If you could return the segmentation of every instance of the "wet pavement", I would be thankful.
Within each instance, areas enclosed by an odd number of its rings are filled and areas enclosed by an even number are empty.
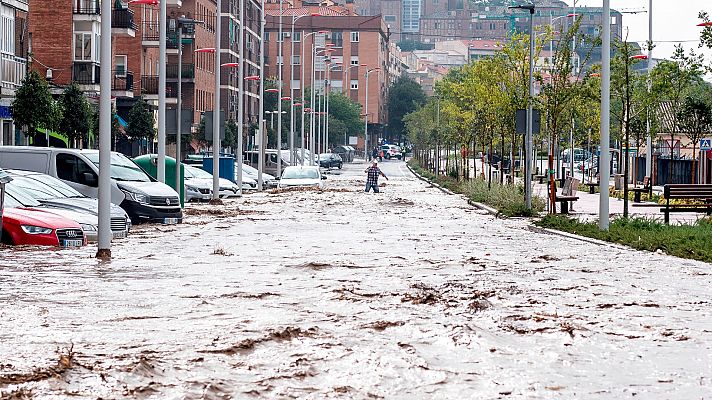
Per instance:
[[[543,399],[625,399],[703,399],[712,395],[712,271],[709,264],[551,235],[533,230],[526,220],[499,220],[470,207],[460,196],[448,196],[412,176],[401,161],[382,162],[381,166],[390,179],[379,194],[363,194],[364,164],[351,164],[329,176],[326,190],[250,194],[218,208],[202,205],[189,207],[185,224],[178,226],[141,226],[113,246],[113,261],[102,264],[93,258],[96,248],[61,251],[0,248],[0,398],[63,398],[222,399],[232,398]]]

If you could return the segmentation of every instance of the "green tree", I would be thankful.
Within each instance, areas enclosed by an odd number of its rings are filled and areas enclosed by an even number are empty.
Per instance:
[[[134,140],[144,139],[148,142],[152,141],[156,134],[154,119],[154,117],[148,105],[143,98],[139,98],[129,111],[126,131],[126,135],[129,139]]]
[[[390,138],[399,138],[400,143],[406,131],[403,117],[409,113],[414,111],[426,102],[426,96],[421,86],[411,78],[406,76],[402,76],[392,84],[389,90],[388,97],[388,127]]]
[[[72,145],[77,146],[79,142],[85,144],[88,138],[88,133],[92,127],[93,111],[89,103],[77,84],[73,82],[65,89],[61,101],[62,111],[62,118],[59,127],[59,132],[66,135]]]
[[[15,121],[18,125],[26,127],[25,132],[27,136],[36,136],[39,128],[54,129],[61,118],[61,110],[52,97],[46,82],[36,71],[31,70],[26,76],[16,93],[15,98],[12,103],[13,117]]]
[[[236,147],[237,143],[238,135],[238,126],[236,121],[232,118],[225,122],[225,132],[224,137],[222,141],[222,147],[228,147],[232,148]]]

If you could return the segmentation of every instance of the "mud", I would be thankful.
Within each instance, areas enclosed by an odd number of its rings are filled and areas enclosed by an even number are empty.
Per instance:
[[[708,264],[533,232],[524,220],[499,220],[474,210],[459,196],[448,196],[411,176],[401,161],[379,164],[390,179],[380,194],[363,194],[364,164],[347,165],[341,174],[328,177],[326,190],[251,193],[218,206],[189,204],[184,225],[138,225],[127,239],[114,242],[111,262],[96,261],[94,247],[68,250],[0,247],[0,398],[103,399],[383,398],[388,399],[572,399],[700,399],[712,394],[712,320],[710,314],[712,274]]]

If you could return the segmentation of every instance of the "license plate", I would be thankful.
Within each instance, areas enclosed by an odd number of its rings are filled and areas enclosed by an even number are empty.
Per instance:
[[[177,224],[179,221],[179,219],[177,218],[164,218],[163,223],[166,224]]]
[[[113,232],[113,238],[116,239],[122,239],[126,237],[126,231],[115,231],[117,232]]]
[[[83,246],[83,240],[79,239],[75,239],[77,240],[64,240],[62,246],[65,247],[79,247]]]

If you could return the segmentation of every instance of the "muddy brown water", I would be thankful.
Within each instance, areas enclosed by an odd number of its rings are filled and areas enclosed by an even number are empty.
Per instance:
[[[251,194],[221,206],[191,205],[184,224],[177,226],[140,225],[124,240],[114,242],[112,262],[94,260],[95,247],[76,250],[40,250],[33,248],[0,248],[0,398],[124,398],[157,399],[325,398],[450,399],[474,398],[699,399],[712,395],[711,265],[609,246],[602,246],[530,231],[525,220],[497,220],[469,207],[459,196],[448,196],[411,176],[400,161],[379,164],[391,179],[380,194],[363,194],[363,165],[351,165],[327,180],[330,190]]]

